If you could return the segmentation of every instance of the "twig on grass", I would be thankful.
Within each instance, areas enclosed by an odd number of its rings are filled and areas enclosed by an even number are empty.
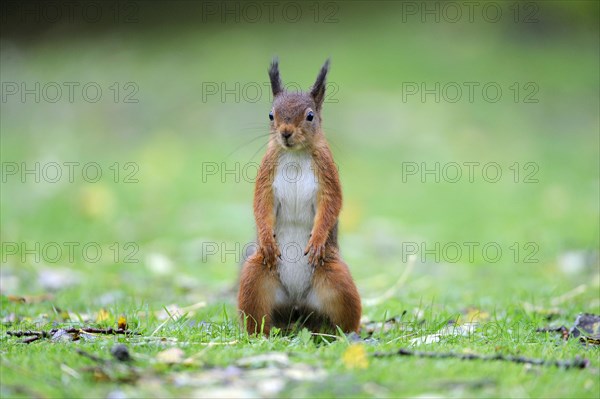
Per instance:
[[[49,331],[33,331],[29,330],[25,331],[7,331],[7,335],[12,336],[18,337],[29,336],[34,336],[40,338],[44,338],[49,337],[54,333],[56,329]]]
[[[81,333],[108,335],[141,335],[141,334],[133,331],[122,329],[115,329],[111,327],[107,328],[101,328],[86,327],[82,328],[78,328],[60,329],[56,328],[49,331],[34,331],[30,330],[24,331],[7,331],[7,335],[17,337],[29,337],[20,342],[29,344],[43,338],[50,338],[60,331],[67,334],[75,334],[75,337]]]
[[[586,292],[588,287],[586,284],[582,284],[568,292],[551,300],[551,305],[554,306],[558,306],[566,302],[571,300],[575,297],[580,295]]]
[[[22,343],[29,344],[38,340],[42,338],[42,336],[29,336],[31,337],[25,338],[22,342]]]
[[[102,364],[106,362],[106,360],[96,356],[81,349],[77,348],[76,351],[76,353],[97,363],[101,363]]]
[[[53,334],[53,332],[43,331],[34,331],[29,330],[25,331],[7,331],[7,335],[11,336],[20,337],[28,337],[20,342],[27,344],[32,343],[42,338],[50,338]]]
[[[489,356],[474,354],[459,354],[451,352],[431,352],[413,351],[402,348],[395,352],[386,352],[388,353],[377,352],[373,355],[377,357],[404,356],[411,356],[425,358],[453,358],[461,360],[501,361],[523,364],[546,366],[553,366],[566,369],[573,368],[583,369],[589,366],[589,360],[577,357],[571,360],[548,360],[498,354]]]

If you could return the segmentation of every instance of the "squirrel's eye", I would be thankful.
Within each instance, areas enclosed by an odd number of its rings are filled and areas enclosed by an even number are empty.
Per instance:
[[[272,110],[269,114],[269,118],[272,122],[274,119],[273,112]]]
[[[306,119],[308,121],[313,121],[314,117],[314,113],[311,111],[307,114]]]

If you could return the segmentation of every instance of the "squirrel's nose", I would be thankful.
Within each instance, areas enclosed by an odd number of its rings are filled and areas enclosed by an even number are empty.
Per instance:
[[[284,139],[288,139],[292,134],[292,133],[293,132],[285,130],[287,131],[282,131],[281,133]]]

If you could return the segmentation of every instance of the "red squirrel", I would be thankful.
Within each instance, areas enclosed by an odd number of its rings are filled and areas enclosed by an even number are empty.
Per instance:
[[[309,93],[294,93],[285,91],[279,73],[278,61],[274,58],[269,70],[273,100],[270,116],[270,132],[268,146],[257,175],[254,197],[254,213],[257,230],[257,250],[243,263],[238,296],[238,307],[249,334],[263,333],[268,336],[272,327],[286,329],[296,322],[313,331],[335,331],[336,326],[346,333],[358,331],[361,314],[360,296],[347,266],[340,257],[337,239],[338,218],[342,204],[342,195],[338,172],[323,132],[321,111],[325,96],[326,78],[329,68],[329,59],[322,67]]]

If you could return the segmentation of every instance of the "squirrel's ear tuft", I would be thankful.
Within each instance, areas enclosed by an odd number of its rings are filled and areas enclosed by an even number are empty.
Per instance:
[[[317,106],[317,110],[320,110],[322,104],[325,96],[326,78],[329,69],[330,59],[327,59],[320,71],[317,77],[316,81],[311,90],[310,94],[315,102],[316,106]]]
[[[273,96],[275,97],[283,91],[283,85],[280,78],[279,70],[278,65],[278,60],[276,56],[270,65],[269,74]]]

